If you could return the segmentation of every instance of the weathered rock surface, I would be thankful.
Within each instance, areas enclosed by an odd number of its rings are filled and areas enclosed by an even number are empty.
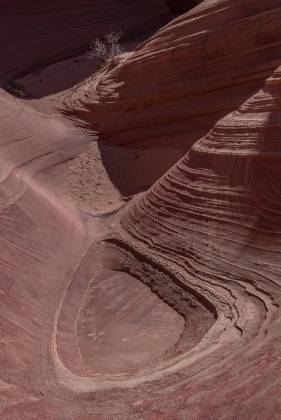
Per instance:
[[[280,261],[281,247],[281,126],[280,7],[277,1],[231,1],[209,0],[156,34],[131,57],[112,71],[105,69],[97,78],[77,87],[67,104],[114,144],[131,143],[151,147],[157,144],[187,149],[201,133],[205,133],[176,164],[147,191],[137,195],[118,211],[92,212],[81,207],[77,197],[89,174],[95,174],[88,148],[95,135],[77,128],[61,117],[39,112],[0,89],[0,420],[82,420],[261,419],[280,420],[281,302]],[[260,90],[256,88],[275,65],[275,70]],[[82,182],[75,195],[71,193],[78,176]],[[82,153],[79,164],[70,161]],[[238,43],[240,38],[245,44],[244,51]],[[245,101],[241,99],[254,90]],[[214,120],[216,125],[207,132]]]
[[[171,359],[200,340],[213,319],[202,311],[198,313],[207,321],[197,326],[197,311],[189,315],[188,326],[181,313],[168,304],[137,276],[124,273],[122,252],[110,245],[98,245],[99,241],[107,239],[108,231],[116,224],[105,214],[85,213],[79,209],[71,196],[68,183],[68,162],[88,148],[90,137],[53,115],[45,115],[29,107],[27,103],[14,98],[2,90],[0,96],[1,121],[0,126],[0,256],[1,275],[0,282],[0,312],[1,346],[0,363],[0,420],[37,418],[41,420],[67,418],[83,419],[88,414],[91,419],[111,416],[111,395],[113,388],[119,393],[144,381],[143,374]],[[99,395],[94,404],[88,394]],[[125,402],[123,418],[129,415]],[[163,275],[155,271],[154,276],[159,278]],[[114,395],[117,409],[119,397]]]
[[[128,60],[110,71],[104,71],[97,83],[88,80],[70,97],[66,104],[70,112],[90,123],[99,133],[101,138],[112,144],[133,144],[145,147],[173,145],[186,151],[190,146],[210,129],[218,119],[235,109],[248,97],[259,88],[278,64],[281,51],[281,30],[280,23],[281,9],[279,0],[271,0],[264,2],[249,0],[240,2],[225,0],[207,0],[185,14],[172,21],[141,46]]]
[[[173,382],[177,390],[176,396],[186,396],[181,409],[177,407],[179,418],[242,418],[279,418],[281,409],[279,399],[280,377],[280,269],[281,241],[280,204],[281,182],[281,67],[267,80],[263,89],[246,101],[239,109],[218,122],[214,128],[191,148],[190,152],[169,171],[146,193],[129,206],[121,218],[121,225],[124,230],[120,244],[145,256],[154,263],[175,274],[178,282],[216,310],[216,322],[200,345],[187,353],[173,368],[182,374],[182,379],[169,377],[162,381],[162,385]],[[243,389],[243,404],[239,397]]]
[[[1,146],[1,318],[1,419],[92,419],[121,417],[125,419],[176,418],[263,418],[280,419],[280,281],[279,264],[281,248],[280,216],[281,104],[281,71],[279,67],[263,89],[246,101],[239,109],[218,122],[212,130],[192,147],[191,151],[147,192],[137,197],[109,223],[110,230],[105,229],[105,221],[83,215],[73,206],[64,186],[65,161],[86,147],[88,139],[76,130],[30,109],[3,93],[1,99],[1,132],[5,133]],[[137,283],[139,278],[169,304],[168,308],[147,290]],[[132,359],[137,346],[145,350]],[[139,294],[137,306],[135,291],[146,290]],[[105,240],[104,245],[96,245],[97,240]],[[106,353],[112,347],[112,357]],[[103,286],[107,292],[100,295]],[[14,121],[16,114],[18,130]]]
[[[170,10],[163,0],[144,0],[140,2],[136,0],[119,0],[82,0],[78,3],[74,0],[64,0],[60,1],[50,0],[40,3],[34,0],[28,0],[21,2],[14,0],[3,0],[1,6],[0,53],[1,57],[0,68],[0,82],[6,81],[27,71],[76,54],[88,48],[92,40],[108,31],[116,31],[121,30],[125,35],[136,35],[145,30],[153,29],[158,26],[166,19],[171,17]]]

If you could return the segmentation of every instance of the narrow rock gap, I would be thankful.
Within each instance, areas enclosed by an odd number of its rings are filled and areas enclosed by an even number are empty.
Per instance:
[[[184,13],[188,11],[203,1],[201,0],[164,0],[170,11],[174,16],[177,16]]]

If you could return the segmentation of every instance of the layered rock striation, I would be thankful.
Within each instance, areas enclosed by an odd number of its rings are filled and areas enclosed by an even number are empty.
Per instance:
[[[175,19],[138,47],[135,53],[113,69],[105,69],[94,83],[91,78],[81,85],[66,101],[67,112],[85,121],[98,131],[101,139],[115,145],[131,145],[148,148],[167,145],[186,150],[212,127],[220,118],[238,107],[242,102],[259,88],[278,64],[281,50],[281,42],[280,20],[281,8],[278,0],[272,0],[262,3],[255,0],[236,2],[225,0],[212,1],[207,0],[187,13]]]
[[[183,413],[199,418],[206,418],[211,413],[219,418],[276,418],[279,382],[280,358],[279,344],[280,314],[280,267],[281,239],[280,220],[281,100],[281,68],[279,67],[261,90],[241,105],[239,109],[220,120],[210,132],[193,146],[190,151],[149,190],[128,206],[121,218],[121,239],[115,239],[120,246],[127,250],[137,251],[159,267],[174,274],[178,283],[216,313],[216,322],[202,341],[184,356],[186,365],[175,363],[174,367],[184,375],[181,391],[185,398]],[[200,394],[205,402],[198,404],[198,399],[191,396]],[[237,397],[243,388],[243,406]],[[266,396],[266,405],[260,401]]]
[[[1,58],[0,71],[0,82],[4,82],[32,70],[45,65],[82,52],[89,48],[91,40],[103,35],[107,32],[122,30],[124,37],[138,35],[143,31],[154,29],[172,16],[168,7],[163,0],[152,0],[139,2],[127,0],[120,2],[116,0],[98,1],[83,0],[78,3],[73,0],[64,0],[59,2],[51,0],[41,4],[33,0],[29,0],[20,3],[14,0],[10,1],[4,0],[2,4],[2,17],[0,33],[1,42],[0,49]]]
[[[159,146],[159,160],[165,143],[189,151],[147,191],[138,195],[117,211],[98,213],[79,207],[68,186],[69,161],[87,151],[93,136],[53,114],[44,115],[0,89],[0,331],[0,420],[115,419],[267,419],[280,420],[280,347],[281,159],[281,88],[279,2],[209,0],[168,25],[113,69],[105,66],[96,78],[79,85],[67,101],[68,110],[97,129],[101,138],[116,144],[132,144],[146,147]],[[85,168],[90,155],[85,155],[80,164]],[[266,76],[264,87],[257,89]]]

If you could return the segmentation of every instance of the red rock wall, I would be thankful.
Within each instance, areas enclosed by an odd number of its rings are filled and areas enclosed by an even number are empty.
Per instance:
[[[186,355],[186,360],[192,362],[184,370],[182,394],[186,399],[182,406],[181,418],[207,418],[211,414],[216,418],[278,418],[279,410],[274,402],[278,397],[280,364],[277,355],[280,350],[280,312],[281,200],[281,68],[278,68],[262,89],[242,105],[239,109],[218,122],[214,129],[192,147],[189,153],[159,180],[149,191],[139,198],[124,212],[121,222],[124,231],[123,238],[126,248],[130,247],[175,274],[179,283],[196,292],[216,307],[217,321],[200,348]],[[201,391],[201,403],[191,398]],[[207,374],[203,366],[211,367]],[[177,388],[182,380],[177,377]],[[203,355],[208,347],[208,356]]]
[[[89,46],[90,40],[110,30],[121,30],[126,34],[136,34],[145,29],[149,29],[159,24],[170,15],[169,9],[162,0],[147,0],[140,2],[136,0],[125,0],[121,2],[117,0],[85,0],[77,1],[71,0],[38,2],[33,0],[20,1],[10,0],[12,1],[2,0],[1,5],[0,48],[0,82],[11,78],[38,66],[45,65],[49,63],[77,53]]]
[[[198,139],[208,131],[219,118],[236,108],[244,100],[261,86],[264,80],[278,64],[281,51],[281,8],[279,0],[272,0],[265,2],[254,0],[235,2],[227,0],[206,0],[188,13],[178,17],[138,48],[137,52],[126,62],[104,75],[96,85],[89,80],[67,103],[70,112],[89,122],[100,134],[101,138],[113,144],[133,144],[145,147],[172,145],[186,150]]]

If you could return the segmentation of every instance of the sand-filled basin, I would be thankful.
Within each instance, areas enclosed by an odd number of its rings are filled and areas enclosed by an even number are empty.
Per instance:
[[[97,373],[111,373],[124,372],[138,368],[146,367],[156,362],[167,351],[174,348],[184,328],[184,319],[169,306],[165,303],[145,285],[127,273],[108,271],[98,275],[91,286],[79,314],[77,334],[79,338],[80,351],[84,363]]]

